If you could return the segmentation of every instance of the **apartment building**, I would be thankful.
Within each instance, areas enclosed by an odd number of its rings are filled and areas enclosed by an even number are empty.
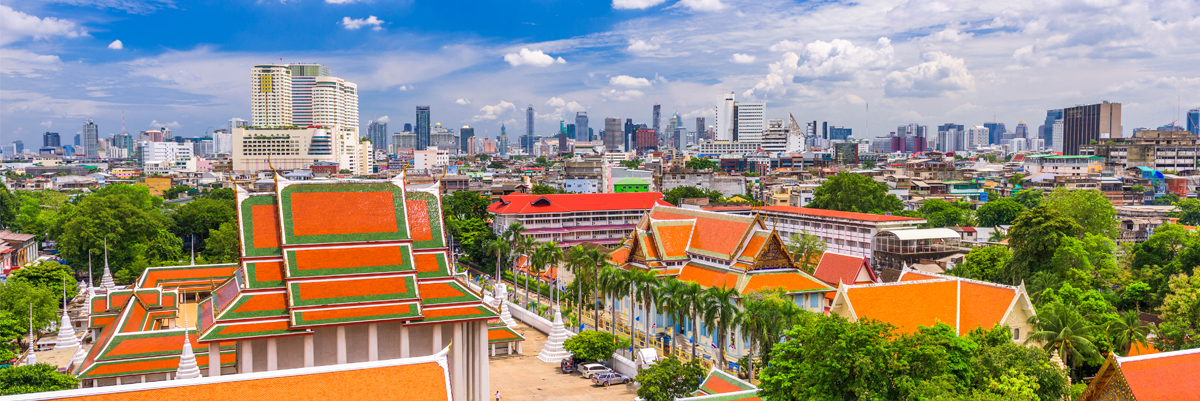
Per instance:
[[[878,232],[910,229],[914,229],[927,222],[925,219],[900,216],[879,215],[788,206],[767,206],[757,208],[731,211],[736,214],[758,214],[767,226],[778,231],[779,235],[785,239],[794,234],[806,233],[820,238],[827,244],[827,251],[847,255],[872,258],[872,239]]]
[[[1196,135],[1183,131],[1140,130],[1134,133],[1133,137],[1116,139],[1112,141],[1080,146],[1080,155],[1097,156],[1104,158],[1104,165],[1116,169],[1127,169],[1140,166],[1158,170],[1176,170],[1191,169],[1200,165],[1200,144]]]
[[[616,244],[628,235],[636,223],[655,205],[671,206],[662,199],[662,194],[658,192],[634,192],[630,193],[564,194],[547,195],[513,194],[502,196],[488,207],[488,211],[493,217],[493,228],[498,234],[514,223],[520,223],[525,229],[522,234],[531,235],[539,242],[555,241],[559,246],[569,246],[585,242]]]

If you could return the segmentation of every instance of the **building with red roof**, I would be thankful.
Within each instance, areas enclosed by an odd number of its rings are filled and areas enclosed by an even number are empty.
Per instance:
[[[748,215],[753,213],[760,215],[766,225],[778,231],[782,237],[787,238],[795,234],[808,234],[817,236],[826,243],[828,251],[846,255],[872,257],[872,239],[879,231],[911,229],[926,223],[925,219],[909,217],[838,211],[810,208],[777,205],[754,208],[750,210],[732,210],[728,212]]]
[[[632,230],[635,223],[645,215],[647,211],[656,205],[669,206],[658,191],[637,193],[555,194],[540,195],[524,194],[514,194],[502,196],[487,209],[493,218],[493,227],[498,234],[514,223],[520,223],[525,229],[522,234],[531,235],[539,242],[555,242],[561,246],[569,246],[585,242],[592,242],[604,244],[616,244]]]
[[[1200,400],[1200,349],[1183,350],[1128,357],[1110,355],[1077,401],[1124,400],[1151,401]]]

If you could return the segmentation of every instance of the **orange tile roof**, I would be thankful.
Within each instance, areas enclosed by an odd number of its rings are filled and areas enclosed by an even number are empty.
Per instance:
[[[865,264],[867,265],[866,270],[873,283],[878,280],[869,265],[865,257],[861,257],[846,255],[830,252],[825,252],[821,258],[814,273],[815,277],[823,281],[832,285],[838,285],[839,283],[850,284],[865,284],[856,281]]]
[[[706,288],[712,287],[725,288],[736,288],[739,277],[737,273],[729,272],[703,266],[693,263],[688,263],[682,269],[677,278],[682,281],[693,282],[698,284]]]
[[[754,224],[754,219],[749,217],[669,207],[657,207],[652,211],[651,218],[658,220],[695,220],[689,247],[689,251],[697,251],[716,257],[731,258]]]
[[[1162,352],[1156,348],[1151,344],[1143,345],[1140,343],[1135,342],[1131,347],[1129,352],[1127,356],[1129,357],[1155,354]]]
[[[154,288],[160,285],[167,289],[171,289],[176,286],[198,283],[205,284],[212,282],[220,283],[232,275],[238,264],[223,264],[207,266],[165,267],[148,267],[138,281],[138,288]]]
[[[847,293],[855,313],[859,319],[870,318],[895,325],[899,333],[912,333],[920,326],[932,326],[939,321],[955,327],[957,313],[956,308],[957,282],[952,281],[915,283],[907,285],[886,285],[855,287],[848,288]]]
[[[653,227],[655,231],[654,236],[656,243],[662,247],[663,253],[663,258],[676,258],[687,257],[686,252],[689,241],[692,235],[693,226],[690,224],[655,224]]]
[[[902,282],[913,281],[920,281],[934,279],[941,279],[946,277],[943,276],[912,270],[902,272],[902,273],[898,281]]]
[[[488,206],[488,212],[499,214],[539,213],[556,213],[586,211],[626,210],[648,209],[655,205],[671,205],[662,200],[663,195],[658,192],[644,192],[640,193],[607,193],[585,194],[555,194],[547,195],[515,194],[502,196],[500,201],[495,202]],[[537,202],[543,198],[550,202]]]
[[[1200,400],[1200,393],[1197,389],[1200,378],[1200,348],[1187,350],[1124,358],[1120,356],[1116,358],[1126,382],[1137,401]]]
[[[629,258],[631,252],[631,248],[627,247],[620,247],[608,254],[608,258],[611,262],[617,265],[621,265],[627,262]]]
[[[798,271],[789,271],[791,272],[776,273],[749,274],[745,284],[739,292],[743,294],[763,289],[772,288],[781,288],[786,292],[826,291],[833,292],[833,288]]]
[[[23,395],[29,400],[114,401],[190,399],[200,395],[206,400],[217,401],[274,400],[317,400],[376,401],[383,395],[402,395],[405,400],[449,401],[449,374],[442,366],[448,365],[444,354],[438,356],[322,366],[313,368],[290,369],[184,380],[69,390]],[[354,391],[346,391],[351,383]],[[339,383],[347,385],[330,385]]]
[[[752,236],[745,247],[739,255],[739,259],[753,260],[766,243],[767,237],[764,233],[761,235],[757,233]]]
[[[980,284],[967,281],[961,281],[959,332],[964,334],[977,327],[990,328],[996,324],[1003,322],[1004,316],[1016,295],[1015,291],[1009,288]]]
[[[911,221],[925,220],[924,219],[911,217],[899,216],[878,215],[874,214],[838,211],[810,208],[776,205],[755,208],[758,210],[794,214],[836,218],[876,222]]]
[[[292,232],[298,236],[392,232],[398,230],[393,193],[389,191],[372,191],[368,192],[294,192],[289,194],[291,201]]]

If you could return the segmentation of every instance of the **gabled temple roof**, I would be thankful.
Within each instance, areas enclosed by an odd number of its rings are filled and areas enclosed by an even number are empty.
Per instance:
[[[1016,308],[1027,309],[1031,315],[1035,313],[1024,288],[958,278],[940,278],[938,279],[862,285],[842,285],[838,290],[833,307],[835,313],[848,314],[855,319],[870,318],[892,324],[902,333],[915,332],[919,326],[932,326],[939,322],[955,327],[958,334],[962,335],[977,327],[989,328],[998,323],[1004,323],[1008,315]]]
[[[850,284],[859,284],[863,282],[859,278],[865,270],[870,282],[879,282],[870,266],[867,258],[863,257],[846,255],[830,252],[825,252],[822,256],[814,272],[815,277],[831,285],[837,285],[841,283]]]
[[[757,394],[757,387],[730,374],[713,368],[709,373],[699,388],[692,397],[678,398],[677,401],[761,401]]]
[[[1123,357],[1110,355],[1079,400],[1086,401],[1106,399],[1112,394],[1129,394],[1131,399],[1141,401],[1198,400],[1197,385],[1200,381],[1200,349],[1188,349],[1179,351],[1167,352],[1131,357]]]

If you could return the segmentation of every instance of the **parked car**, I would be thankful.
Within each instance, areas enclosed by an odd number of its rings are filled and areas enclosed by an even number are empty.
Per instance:
[[[581,373],[583,378],[590,378],[594,375],[598,373],[611,372],[611,369],[600,364],[594,363],[588,363],[577,366],[577,370]]]
[[[563,373],[571,373],[577,370],[578,365],[584,363],[585,361],[581,359],[578,359],[573,356],[566,358],[562,359],[560,363],[560,368]]]
[[[623,384],[628,382],[631,380],[628,376],[615,372],[605,372],[603,373],[598,373],[593,376],[592,380],[595,385],[599,385],[607,387],[616,384]]]

